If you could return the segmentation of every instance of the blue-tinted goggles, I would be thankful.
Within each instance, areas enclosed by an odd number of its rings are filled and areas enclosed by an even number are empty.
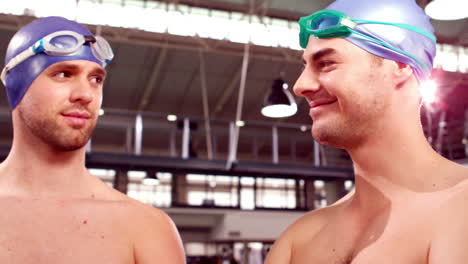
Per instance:
[[[416,32],[425,36],[432,40],[435,44],[436,40],[434,35],[424,30],[407,24],[382,22],[357,19],[352,19],[345,14],[338,11],[324,9],[326,10],[321,10],[309,16],[303,17],[299,19],[300,31],[299,37],[300,39],[300,46],[305,49],[306,48],[311,35],[318,38],[330,38],[337,37],[344,38],[353,33],[367,40],[395,51],[413,59],[424,68],[427,69],[427,66],[414,56],[404,51],[372,37],[363,34],[353,29],[360,24],[376,24],[389,25],[398,27]]]
[[[38,41],[29,48],[20,53],[9,61],[2,71],[0,78],[5,85],[7,72],[27,59],[39,53],[45,53],[52,56],[72,56],[78,53],[83,46],[84,45],[89,45],[92,53],[102,64],[104,66],[110,62],[114,56],[111,46],[102,36],[85,36],[73,31],[58,31],[44,37]]]

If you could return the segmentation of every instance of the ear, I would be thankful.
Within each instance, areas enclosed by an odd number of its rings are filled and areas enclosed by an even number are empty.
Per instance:
[[[400,87],[409,80],[413,77],[413,70],[409,65],[399,62],[393,61],[394,64],[393,77],[396,87]]]

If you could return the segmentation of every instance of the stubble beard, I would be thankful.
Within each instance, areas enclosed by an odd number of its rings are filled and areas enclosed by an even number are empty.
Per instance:
[[[362,143],[367,135],[373,133],[372,118],[367,114],[364,116],[354,112],[353,117],[345,117],[341,116],[330,120],[321,120],[316,122],[316,124],[312,124],[312,128],[311,132],[314,139],[321,144],[336,148],[345,149],[351,149],[362,144]]]
[[[380,121],[384,116],[387,106],[385,99],[386,95],[379,87],[369,88],[375,85],[378,77],[371,72],[367,78],[368,87],[365,91],[373,91],[372,94],[368,94],[364,97],[357,94],[349,94],[347,98],[353,98],[353,100],[348,100],[348,105],[345,106],[346,112],[340,112],[335,115],[324,117],[330,120],[317,120],[316,124],[312,124],[311,133],[314,139],[320,143],[331,147],[344,149],[348,150],[356,148],[365,143],[370,136],[374,136],[380,132]]]
[[[67,152],[74,151],[83,148],[89,140],[96,125],[96,120],[94,117],[89,120],[90,123],[85,127],[78,129],[73,128],[61,120],[62,117],[57,114],[55,115],[51,113],[60,113],[56,111],[51,111],[47,114],[36,113],[33,107],[24,107],[18,106],[18,113],[20,118],[29,132],[56,151]]]

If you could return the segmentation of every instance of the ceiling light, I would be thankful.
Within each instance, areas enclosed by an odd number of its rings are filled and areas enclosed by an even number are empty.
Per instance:
[[[239,121],[236,121],[236,126],[241,127],[245,126],[245,122],[241,120],[237,120]]]
[[[464,0],[435,0],[430,2],[426,5],[425,10],[426,14],[432,18],[438,20],[454,20],[463,19],[468,17],[468,1]]]
[[[264,102],[264,106],[261,111],[262,115],[273,118],[279,118],[288,117],[294,115],[297,111],[297,105],[292,95],[287,89],[288,85],[281,79],[274,80],[270,94],[267,95]]]
[[[99,116],[105,115],[103,114],[105,113],[104,109],[101,108],[99,111]]]
[[[178,116],[174,115],[171,114],[167,116],[167,120],[171,122],[173,122],[177,121],[177,117]]]

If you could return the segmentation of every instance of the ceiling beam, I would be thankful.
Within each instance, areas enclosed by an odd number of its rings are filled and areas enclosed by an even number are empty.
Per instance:
[[[228,86],[224,91],[221,96],[218,100],[215,101],[219,102],[215,105],[212,116],[215,117],[222,111],[227,101],[233,97],[234,92],[235,92],[237,87],[238,87],[241,76],[242,71],[241,62],[240,64],[237,68],[238,70],[234,74],[231,79]]]
[[[164,64],[166,60],[167,56],[167,48],[163,47],[160,52],[157,62],[154,64],[151,75],[148,81],[138,106],[138,110],[141,111],[145,110],[147,106],[154,89],[155,85],[159,79],[162,67]]]
[[[230,42],[225,40],[204,39],[197,37],[190,37],[173,35],[165,33],[161,33],[147,32],[142,30],[112,27],[108,26],[101,26],[102,34],[106,39],[113,42],[129,44],[135,46],[145,46],[165,48],[170,49],[192,51],[197,52],[202,51],[216,54],[238,56],[243,56],[243,50],[244,44]],[[255,59],[259,59],[271,61],[278,61],[282,62],[286,61],[301,64],[296,58],[302,54],[302,51],[285,48],[257,46],[253,45],[254,49],[250,57]],[[14,15],[0,14],[0,29],[16,31],[22,26],[34,20],[34,18],[26,17],[19,17]],[[96,31],[97,25],[85,25],[92,31]],[[287,56],[291,53],[296,54],[296,56]]]

